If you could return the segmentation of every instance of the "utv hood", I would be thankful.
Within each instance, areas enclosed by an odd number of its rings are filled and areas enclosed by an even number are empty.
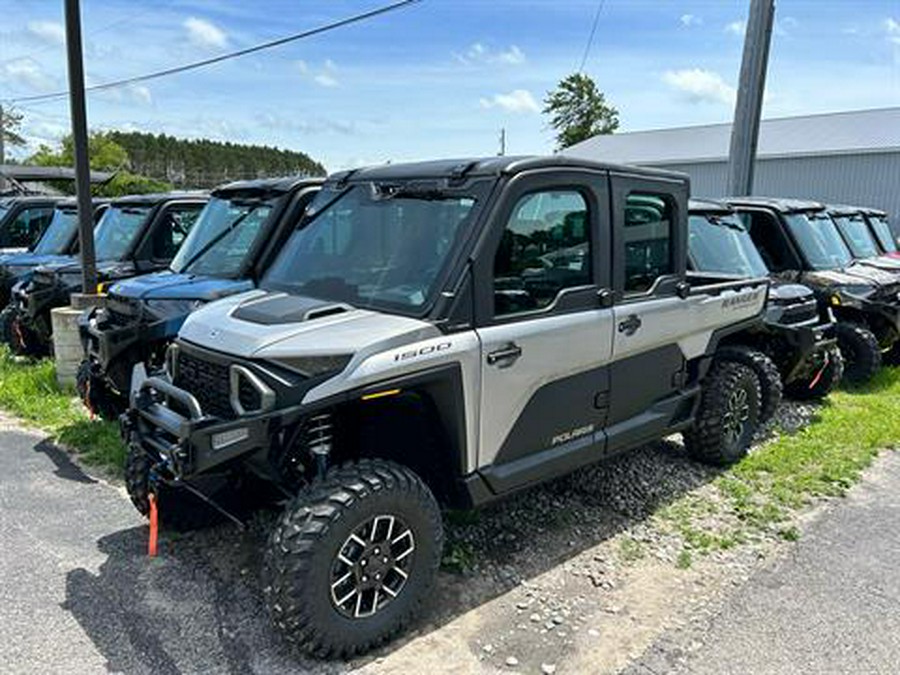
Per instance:
[[[859,265],[870,268],[891,272],[896,274],[900,274],[900,259],[886,255],[882,255],[876,257],[863,259],[859,261]]]
[[[781,282],[772,280],[769,290],[769,300],[775,303],[784,305],[804,302],[814,298],[814,292],[809,288],[801,284]]]
[[[96,261],[97,277],[99,282],[109,281],[134,275],[136,271],[133,263],[122,261]],[[82,275],[81,262],[75,258],[75,261],[58,267],[48,266],[41,269],[55,269],[56,274],[66,286],[73,287],[80,286]]]
[[[31,253],[24,253],[22,254],[10,255],[0,257],[0,268],[12,276],[18,276],[27,272],[31,271],[40,266],[50,266],[68,263],[71,257],[64,255],[50,255],[52,254],[39,255]]]
[[[860,265],[854,265],[844,270],[823,270],[803,273],[801,281],[816,287],[825,288],[840,286],[857,285],[861,283],[868,283],[878,286],[888,286],[900,282],[900,275],[887,272],[873,268]]]
[[[117,295],[139,300],[196,300],[208,302],[227,296],[253,289],[254,285],[250,280],[227,279],[170,272],[160,272],[135,277],[116,283],[110,290]]]
[[[277,359],[306,356],[345,355],[366,355],[401,345],[438,336],[440,332],[431,324],[421,320],[368,310],[357,309],[344,304],[275,292],[251,291],[204,306],[189,316],[179,333],[179,338],[205,348],[245,358]]]

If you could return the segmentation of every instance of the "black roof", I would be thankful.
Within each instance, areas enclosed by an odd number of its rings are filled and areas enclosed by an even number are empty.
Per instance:
[[[23,195],[21,196],[11,196],[0,198],[0,202],[7,206],[19,203],[29,205],[53,205],[65,198],[52,195]]]
[[[141,195],[129,195],[116,198],[111,201],[111,204],[117,205],[122,204],[149,205],[155,205],[164,202],[179,200],[188,200],[203,201],[208,200],[209,196],[207,192],[203,191],[171,191],[173,192],[143,194]]]
[[[565,169],[580,168],[599,170],[612,170],[653,177],[667,178],[682,181],[688,181],[686,174],[656,169],[607,163],[563,155],[552,155],[548,156],[499,156],[495,157],[450,159],[381,165],[339,172],[330,175],[328,180],[338,182],[343,180],[362,181],[385,181],[420,178],[427,179],[452,178],[463,175],[467,177],[508,175],[530,170],[549,168]]]
[[[788,198],[765,197],[755,196],[748,196],[746,197],[729,197],[723,198],[723,202],[731,206],[756,206],[767,207],[785,213],[793,213],[807,211],[816,211],[825,209],[825,205],[820,202]]]
[[[689,210],[693,212],[732,212],[731,207],[725,203],[709,199],[691,198],[689,201]]]
[[[250,180],[234,181],[218,186],[211,193],[215,195],[231,192],[250,192],[254,191],[265,192],[287,192],[307,186],[320,185],[325,181],[324,177],[296,176],[285,176]]]
[[[77,208],[77,197],[68,197],[58,201],[57,208],[70,209]],[[110,203],[112,200],[108,198],[92,198],[92,205],[95,209],[101,205]]]
[[[884,217],[888,214],[884,211],[876,208],[837,204],[828,204],[826,207],[830,215],[849,215],[862,214],[872,216],[879,216]]]

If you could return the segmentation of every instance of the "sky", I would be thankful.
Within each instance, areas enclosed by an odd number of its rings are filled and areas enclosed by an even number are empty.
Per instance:
[[[553,133],[541,111],[546,93],[580,66],[596,11],[601,6],[596,34],[583,67],[620,113],[620,132],[729,121],[732,115],[749,0],[423,0],[404,9],[312,38],[189,73],[89,95],[88,118],[91,129],[123,129],[269,145],[303,151],[332,170],[390,161],[497,154],[500,130],[505,128],[508,154],[550,153],[554,150]],[[96,84],[175,66],[305,30],[386,4],[384,0],[82,0],[87,84]],[[776,117],[900,105],[900,0],[778,0],[763,116]],[[62,0],[0,0],[0,101],[66,89]],[[69,130],[68,101],[20,104],[28,146],[13,153],[24,157],[42,143],[53,144]]]

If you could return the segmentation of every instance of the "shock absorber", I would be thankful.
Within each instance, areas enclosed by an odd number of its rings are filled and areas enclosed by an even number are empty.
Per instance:
[[[315,459],[317,474],[321,478],[327,469],[329,456],[331,452],[333,443],[333,428],[332,417],[330,413],[322,413],[309,418],[307,423],[306,436],[306,443],[309,451]]]

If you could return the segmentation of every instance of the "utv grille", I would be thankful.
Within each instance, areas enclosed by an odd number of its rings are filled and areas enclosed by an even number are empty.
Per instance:
[[[248,382],[244,377],[239,380],[238,396],[239,402],[245,411],[254,411],[259,410],[262,406],[262,394]]]
[[[225,419],[233,419],[236,415],[230,403],[230,379],[228,366],[206,361],[179,350],[174,385],[193,394],[200,404],[204,413]]]
[[[818,307],[815,300],[808,301],[785,307],[782,317],[782,323],[787,324],[796,324],[810,322],[818,319]]]

